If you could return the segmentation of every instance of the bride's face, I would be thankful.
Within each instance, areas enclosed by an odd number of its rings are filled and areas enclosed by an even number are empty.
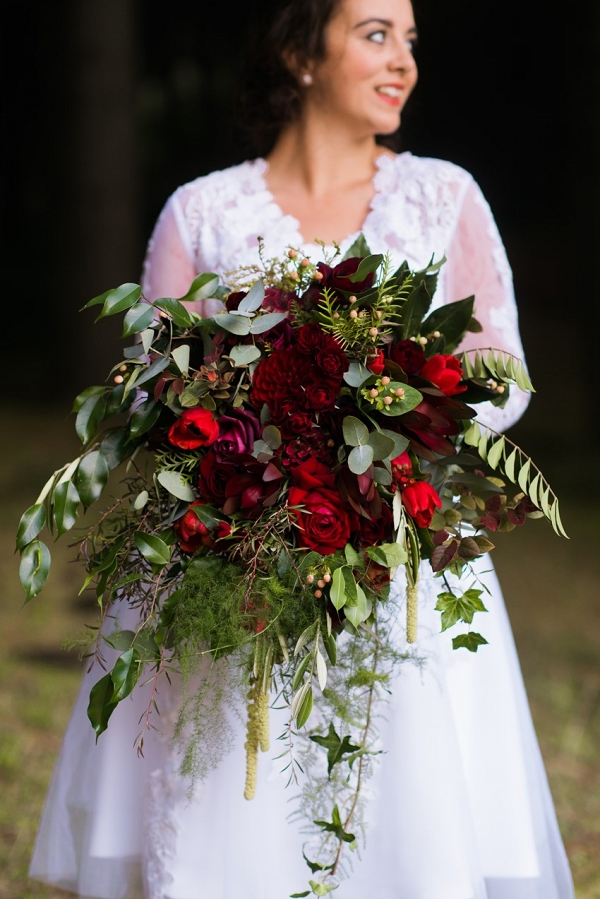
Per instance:
[[[358,134],[392,134],[399,126],[401,112],[417,81],[417,70],[413,55],[414,44],[417,36],[411,0],[342,0],[326,30],[326,57],[311,70],[313,82],[306,99],[313,101],[337,118],[342,118]]]

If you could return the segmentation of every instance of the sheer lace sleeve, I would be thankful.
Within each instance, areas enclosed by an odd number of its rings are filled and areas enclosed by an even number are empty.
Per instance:
[[[468,333],[460,349],[491,347],[504,350],[524,360],[523,349],[518,327],[518,317],[511,271],[503,244],[489,206],[477,184],[471,181],[466,190],[457,225],[447,254],[446,273],[446,295],[449,302],[475,294],[475,315],[483,327],[483,333]],[[504,431],[519,419],[528,405],[529,395],[512,385],[509,399],[503,410],[488,403],[477,406],[479,419],[494,429]]]
[[[161,297],[181,297],[187,292],[193,279],[197,274],[193,250],[179,194],[175,192],[165,205],[157,221],[149,242],[143,267],[142,286],[144,295],[151,301]]]

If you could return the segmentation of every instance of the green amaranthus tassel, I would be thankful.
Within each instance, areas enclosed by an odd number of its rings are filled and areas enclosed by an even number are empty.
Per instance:
[[[411,644],[417,642],[418,618],[418,579],[413,582],[407,571],[407,588],[406,592],[407,600],[407,642]]]

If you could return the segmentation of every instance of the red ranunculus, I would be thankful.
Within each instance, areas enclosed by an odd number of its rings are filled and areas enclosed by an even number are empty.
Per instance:
[[[191,450],[210,445],[217,439],[219,432],[219,427],[217,422],[213,417],[210,411],[202,408],[185,409],[180,418],[169,428],[168,437],[171,444],[185,450]]]
[[[458,359],[454,355],[437,354],[427,360],[420,373],[421,376],[437,386],[442,392],[448,396],[452,396],[463,392],[468,389],[466,384],[459,384],[463,377],[462,368]]]
[[[381,375],[385,367],[385,358],[382,350],[373,348],[371,353],[367,362],[367,367],[374,375]]]
[[[231,533],[231,526],[225,522],[219,522],[215,529],[209,530],[193,510],[194,506],[204,505],[203,501],[195,501],[189,506],[187,511],[182,517],[175,521],[173,527],[178,536],[180,549],[187,553],[193,553],[202,546],[212,547],[218,539],[227,536]]]
[[[267,312],[288,312],[293,301],[298,299],[296,292],[285,291],[272,287],[266,287],[265,294],[261,309]]]
[[[426,528],[430,525],[435,509],[441,507],[442,503],[438,494],[434,488],[426,481],[416,481],[406,486],[402,492],[402,502],[407,512],[419,527]]]
[[[300,545],[324,555],[328,555],[345,546],[353,529],[353,517],[343,504],[337,491],[326,487],[319,487],[307,490],[293,485],[288,492],[288,506],[300,506],[304,508],[291,510],[299,526],[297,537]]]
[[[392,346],[390,350],[390,358],[400,366],[406,374],[419,374],[426,361],[422,347],[414,341],[408,340],[402,340]]]

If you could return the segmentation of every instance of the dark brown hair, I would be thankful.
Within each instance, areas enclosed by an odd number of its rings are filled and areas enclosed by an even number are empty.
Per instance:
[[[262,0],[256,4],[257,11],[242,70],[239,123],[245,139],[246,151],[251,155],[266,156],[273,147],[281,130],[300,114],[303,91],[296,77],[285,62],[284,57],[293,58],[298,71],[309,62],[322,60],[325,54],[325,31],[341,0]],[[380,136],[377,142],[398,150],[398,132],[392,135]]]

